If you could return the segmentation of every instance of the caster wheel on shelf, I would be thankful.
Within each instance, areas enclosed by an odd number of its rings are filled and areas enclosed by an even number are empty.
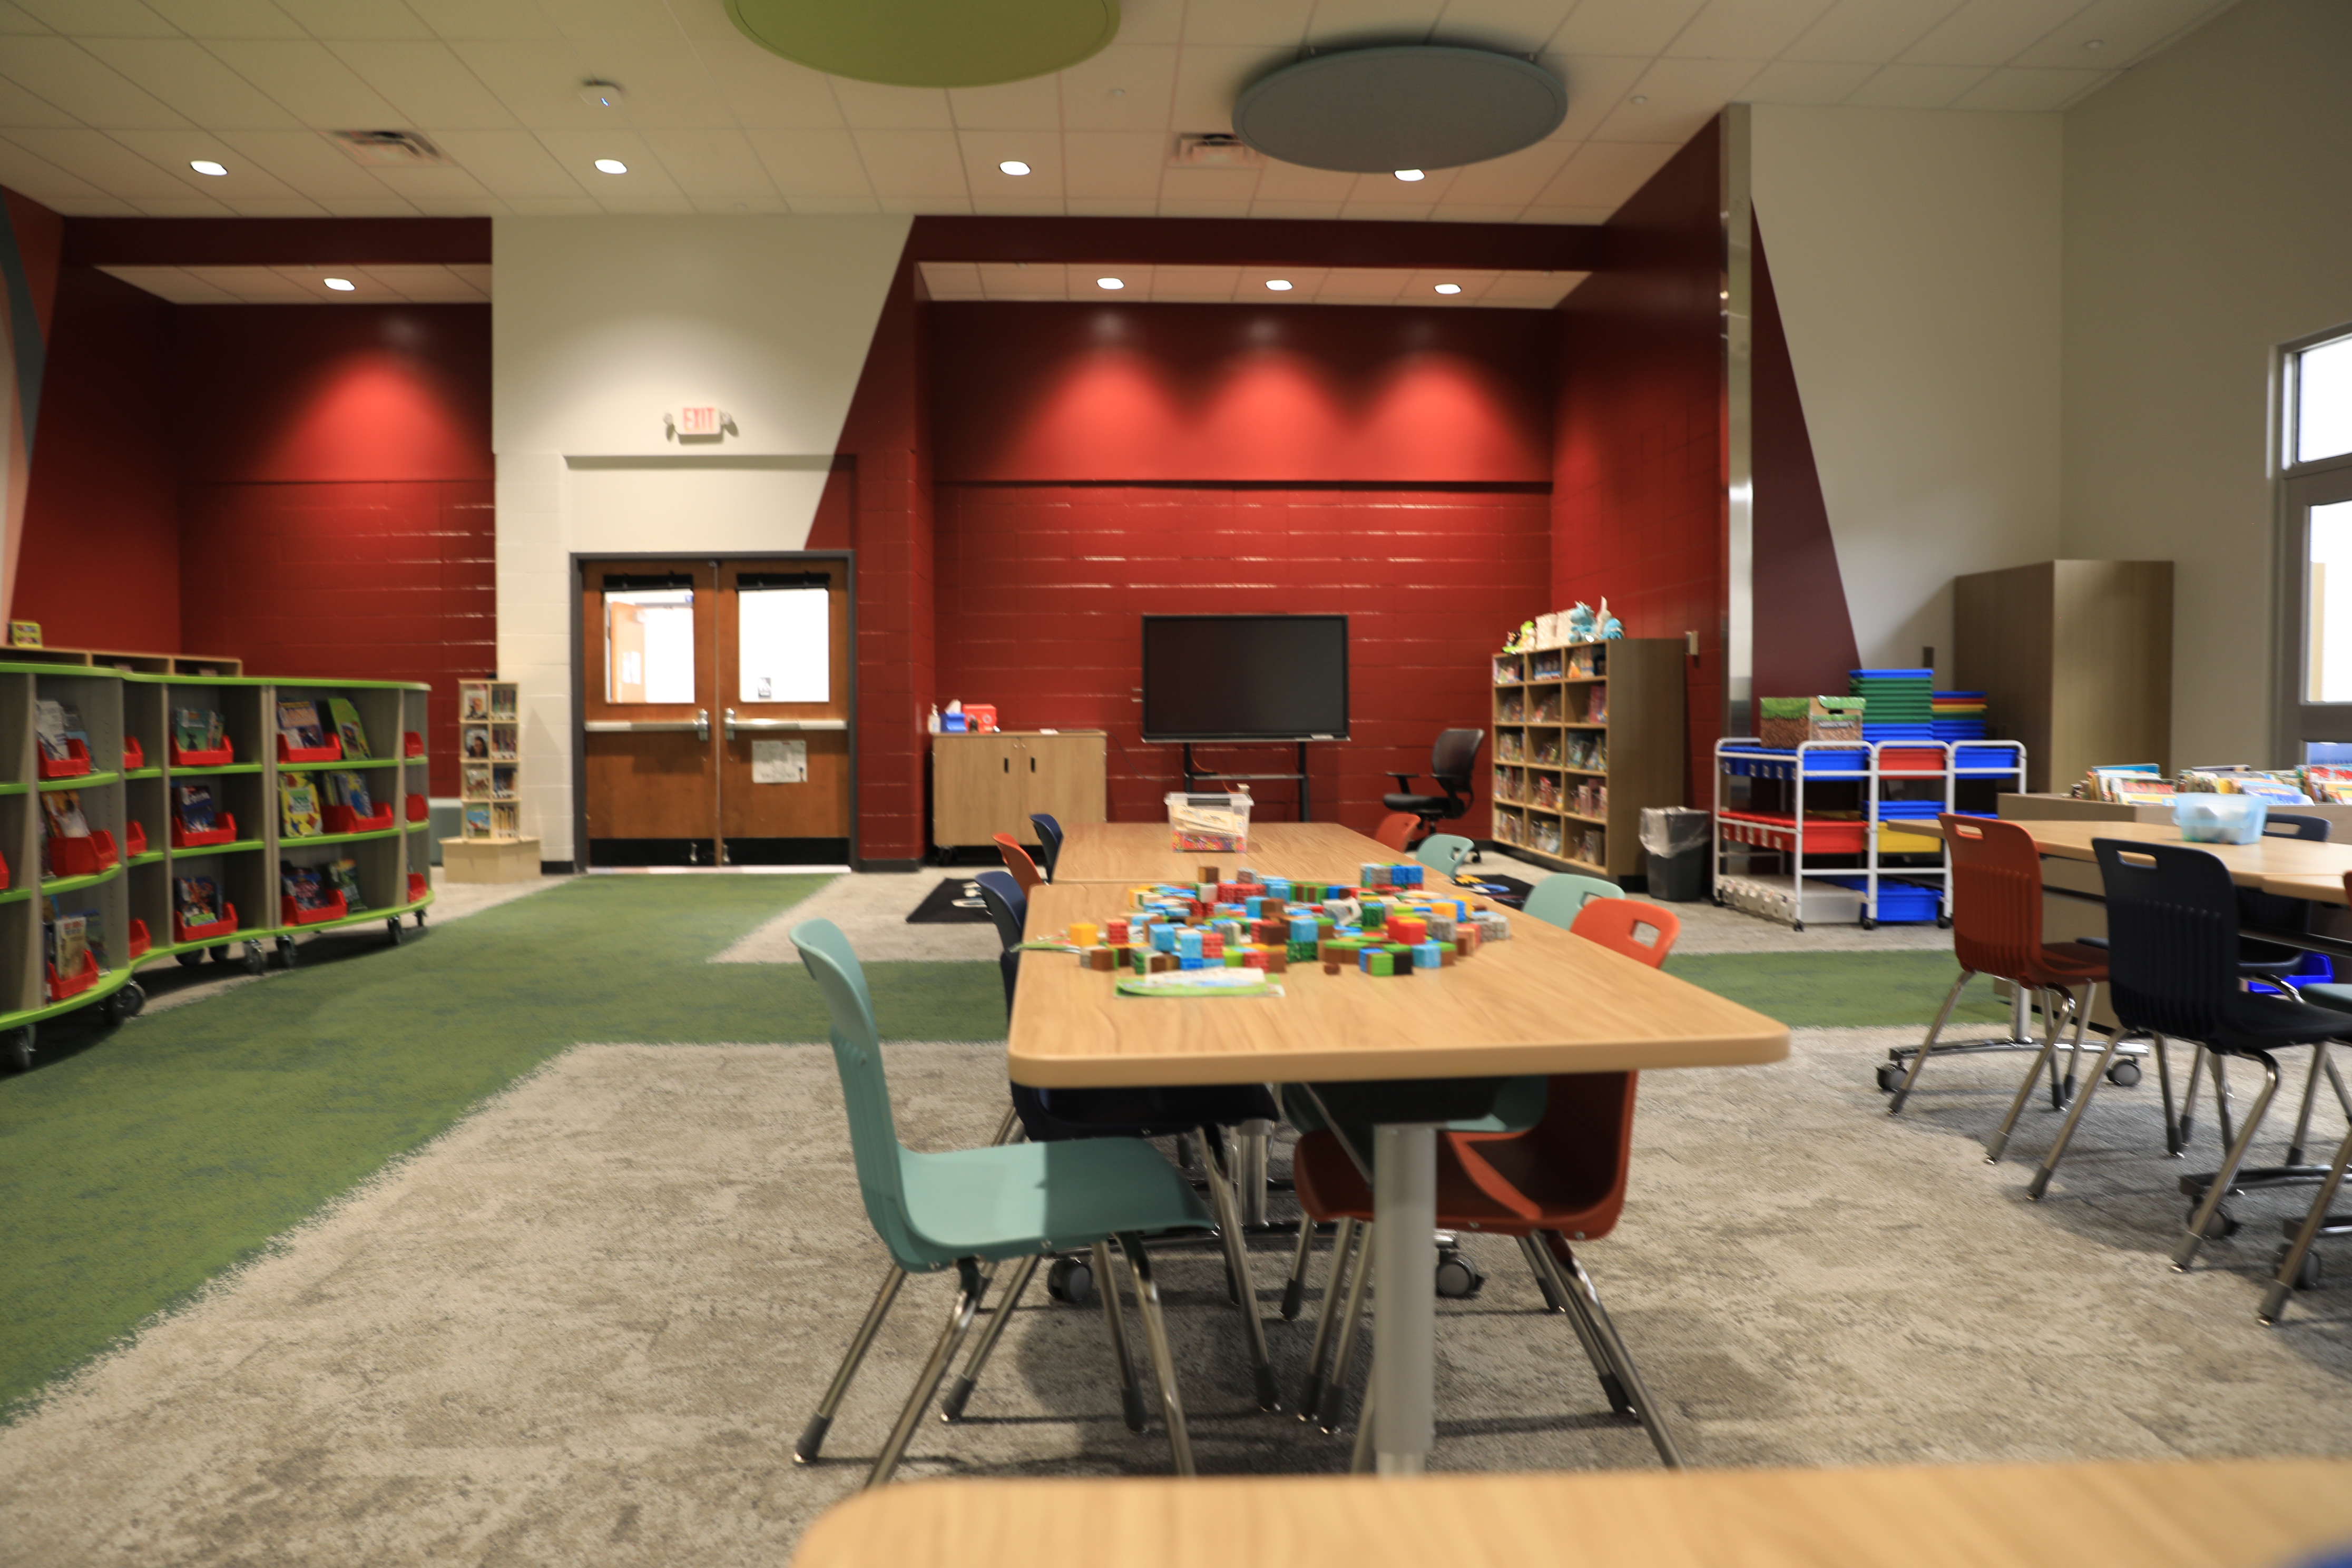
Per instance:
[[[1457,1250],[1447,1249],[1441,1252],[1435,1273],[1435,1291],[1440,1298],[1456,1300],[1475,1299],[1486,1281],[1486,1276]]]
[[[1949,929],[1953,923],[1950,915],[1946,914],[1938,916],[1936,922],[1938,929]]]
[[[279,968],[290,971],[298,967],[298,950],[295,939],[289,935],[281,935],[276,939],[275,944]]]
[[[395,946],[401,945],[404,940],[404,928],[398,917],[394,916],[388,920],[387,926],[390,942]]]
[[[1876,929],[1878,923],[1874,917],[1864,916],[1859,922],[1861,929],[1866,931],[1872,931]]]
[[[2142,1080],[2142,1070],[2135,1061],[2123,1060],[2111,1067],[2106,1075],[2107,1081],[2119,1088],[2132,1088]]]
[[[121,1001],[120,991],[101,1000],[98,1005],[98,1012],[106,1025],[110,1027],[120,1026],[127,1016]]]
[[[1900,1088],[1906,1070],[1901,1063],[1890,1062],[1882,1065],[1876,1069],[1875,1078],[1878,1088],[1883,1092],[1891,1094]]]
[[[205,962],[205,954],[202,950],[177,952],[174,956],[180,964],[186,967],[195,967]]]
[[[245,945],[242,965],[247,974],[257,976],[265,973],[267,966],[267,959],[259,942],[250,942]]]
[[[126,982],[117,994],[118,1000],[125,1017],[138,1016],[143,1010],[147,997],[143,988],[135,980]]]
[[[2240,1223],[2224,1208],[2217,1208],[2206,1226],[2203,1237],[2208,1240],[2224,1239],[2237,1233],[2241,1227]],[[2193,1222],[2194,1211],[2192,1207],[2189,1218]]]
[[[34,1026],[26,1025],[0,1036],[0,1059],[5,1059],[11,1070],[18,1072],[29,1071],[32,1066],[35,1048],[36,1034]]]
[[[1795,931],[1802,931],[1804,929],[1804,923],[1801,921],[1792,922],[1791,930]]]
[[[417,929],[423,929],[426,922],[426,911],[420,910],[415,911],[413,918],[415,925]]]
[[[2319,1252],[2315,1248],[2306,1251],[2291,1282],[2292,1289],[2309,1290],[2318,1288],[2322,1279],[2322,1265]],[[2282,1244],[2274,1257],[2273,1274],[2278,1267],[2283,1267],[2293,1246],[2291,1242]]]
[[[1066,1305],[1081,1306],[1090,1304],[1095,1299],[1096,1285],[1090,1260],[1084,1257],[1063,1257],[1055,1259],[1048,1268],[1046,1280],[1047,1294],[1051,1300]]]

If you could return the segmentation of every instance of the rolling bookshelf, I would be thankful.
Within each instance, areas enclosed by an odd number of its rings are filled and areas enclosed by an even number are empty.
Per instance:
[[[397,943],[404,915],[422,926],[431,899],[425,749],[426,687],[383,681],[303,681],[0,661],[0,853],[9,869],[0,894],[0,1065],[30,1066],[40,1022],[95,1005],[112,1021],[135,1014],[145,1000],[134,972],[153,962],[238,963],[258,973],[274,942],[282,965],[293,965],[297,933],[383,921]],[[365,819],[323,817],[316,835],[286,834],[278,800],[285,775],[331,771],[365,778],[376,809]],[[356,716],[369,755],[350,755],[341,734],[310,756],[282,749],[275,720],[279,700],[311,700],[324,712],[340,698]],[[360,896],[299,910],[280,893],[279,861],[320,869],[348,858]],[[93,963],[52,980],[43,927],[49,912],[88,918]],[[47,762],[36,740],[37,704],[47,700],[71,710],[87,755]],[[217,887],[221,918],[191,927],[176,919],[174,890],[180,879],[206,879]],[[49,798],[78,810],[89,837],[49,841],[46,868],[41,822]],[[215,814],[201,831],[185,832],[175,806],[183,785],[206,787]],[[218,736],[187,749],[174,718],[184,710],[219,717]]]
[[[1618,879],[1641,873],[1644,865],[1638,832],[1642,808],[1683,804],[1685,641],[1644,638],[1569,645],[1494,656],[1493,838],[1497,845],[1549,867]]]

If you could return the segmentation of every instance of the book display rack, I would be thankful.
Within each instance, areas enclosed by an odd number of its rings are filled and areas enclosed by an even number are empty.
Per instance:
[[[462,837],[466,841],[520,839],[519,721],[519,685],[513,681],[462,680],[459,685],[460,717]]]
[[[404,914],[422,926],[430,893],[425,746],[426,687],[383,681],[280,681],[9,661],[0,663],[0,1064],[29,1067],[41,1021],[94,1005],[112,1022],[137,1013],[145,999],[133,971],[151,962],[239,963],[258,973],[269,942],[290,968],[296,931],[383,921],[397,943]],[[280,730],[280,715],[308,708],[326,720],[317,736]],[[325,806],[287,816],[287,799]]]
[[[1685,644],[1680,639],[1644,638],[1569,645],[1494,655],[1493,840],[1514,853],[1553,868],[1619,879],[1641,872],[1645,863],[1638,835],[1643,807],[1682,804]]]

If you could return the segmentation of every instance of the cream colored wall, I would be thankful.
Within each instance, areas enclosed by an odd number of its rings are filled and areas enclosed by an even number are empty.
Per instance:
[[[2081,557],[2165,557],[2177,561],[2174,755],[2187,763],[2270,756],[2275,450],[2272,398],[2277,344],[2352,321],[2352,8],[2336,0],[2249,0],[2066,114],[2064,554]]]
[[[1962,574],[2023,563],[2057,555],[2061,499],[2061,121],[2059,115],[1754,106],[1753,201],[1788,340],[1861,657],[1866,666],[1912,666],[1929,645],[1947,680],[1952,666],[1952,578]]]
[[[498,459],[498,608],[500,675],[521,683],[525,832],[541,837],[544,858],[572,859],[570,556],[596,552],[735,552],[803,548],[910,220],[904,217],[498,219],[494,226],[493,442]],[[689,405],[718,405],[736,428],[714,447],[684,448],[667,433],[662,415]]]

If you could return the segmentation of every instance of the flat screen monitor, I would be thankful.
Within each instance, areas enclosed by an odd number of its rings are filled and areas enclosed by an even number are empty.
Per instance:
[[[1142,617],[1143,738],[1148,742],[1346,740],[1349,735],[1349,650],[1346,616],[1146,616]]]

